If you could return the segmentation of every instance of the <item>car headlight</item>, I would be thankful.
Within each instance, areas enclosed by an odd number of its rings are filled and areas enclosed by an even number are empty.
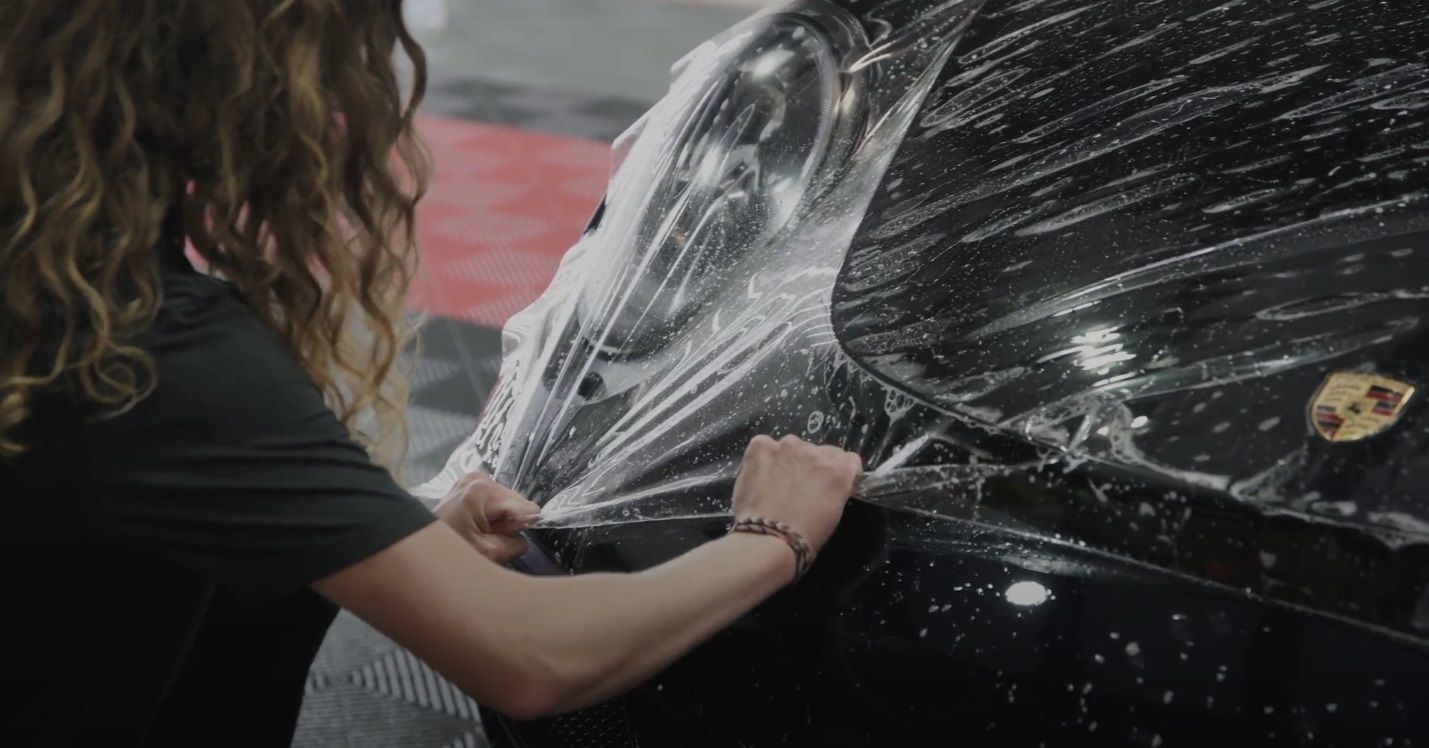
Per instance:
[[[905,133],[982,0],[937,4],[878,3],[859,20],[826,0],[793,0],[779,10],[764,11],[694,51],[677,66],[670,92],[615,144],[615,165],[602,211],[564,259],[548,290],[504,327],[501,381],[478,429],[422,494],[440,496],[464,474],[481,469],[573,520],[578,516],[662,518],[726,511],[727,490],[707,490],[730,481],[751,429],[832,434],[849,406],[846,360],[831,326],[832,293],[844,256]],[[787,389],[769,384],[803,379],[809,384]],[[770,421],[770,416],[792,419],[787,428]]]
[[[645,194],[611,194],[609,221],[630,232],[623,240],[631,259],[611,283],[589,283],[580,301],[580,317],[598,328],[587,333],[605,352],[630,356],[653,350],[669,339],[715,294],[730,267],[747,259],[752,250],[768,246],[818,188],[823,169],[843,159],[856,127],[861,77],[841,70],[842,59],[862,38],[854,18],[823,2],[803,4],[799,12],[781,12],[755,17],[736,33],[697,49],[678,66],[671,92],[648,116],[626,136],[637,142],[617,142],[616,152],[644,149],[639,158],[627,158],[654,172],[623,181]],[[659,133],[658,142],[638,142],[651,133]],[[612,222],[616,210],[627,214]]]

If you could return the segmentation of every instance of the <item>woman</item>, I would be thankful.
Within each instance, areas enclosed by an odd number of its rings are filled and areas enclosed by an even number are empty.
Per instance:
[[[413,273],[413,209],[425,175],[411,120],[424,81],[422,53],[403,27],[399,0],[4,0],[0,8],[0,483],[6,515],[0,535],[6,694],[0,694],[0,745],[195,745],[198,734],[249,747],[289,743],[308,665],[338,606],[348,608],[425,659],[476,699],[519,718],[569,710],[604,699],[640,681],[795,578],[809,549],[817,551],[835,527],[861,465],[839,449],[760,437],[751,444],[733,499],[740,530],[647,573],[536,579],[498,566],[523,551],[516,521],[535,505],[480,476],[470,476],[434,515],[402,491],[374,457],[394,459],[405,394],[396,364],[406,337],[399,305]],[[417,96],[402,100],[392,58],[400,50],[414,62]]]

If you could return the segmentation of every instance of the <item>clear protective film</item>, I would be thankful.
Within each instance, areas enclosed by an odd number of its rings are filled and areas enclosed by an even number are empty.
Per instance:
[[[900,140],[980,0],[960,0],[921,8],[907,18],[857,19],[829,3],[799,2],[762,12],[692,52],[675,67],[671,92],[615,143],[613,177],[596,226],[571,249],[546,294],[506,325],[501,379],[476,433],[455,451],[444,470],[416,493],[437,498],[468,472],[485,471],[544,505],[542,527],[566,527],[725,514],[745,444],[757,433],[792,433],[857,448],[862,439],[848,428],[858,417],[833,381],[866,378],[841,349],[830,323],[830,298],[849,244]],[[962,477],[968,468],[919,468],[895,477],[891,466],[866,480],[867,485],[941,480],[949,469]],[[886,403],[891,414],[910,405],[895,396]],[[797,429],[782,425],[797,413]]]
[[[670,93],[617,143],[607,201],[542,298],[506,326],[503,376],[478,428],[421,494],[439,497],[463,474],[481,469],[544,505],[542,527],[571,528],[724,515],[749,438],[790,434],[859,452],[871,469],[859,491],[862,500],[937,524],[945,519],[1146,566],[1424,637],[1429,628],[1429,421],[1422,392],[1429,370],[1423,347],[1429,264],[1423,132],[1429,25],[1377,3],[1340,0],[1285,14],[1269,3],[920,0],[844,3],[803,0],[765,11],[694,51],[676,67]]]

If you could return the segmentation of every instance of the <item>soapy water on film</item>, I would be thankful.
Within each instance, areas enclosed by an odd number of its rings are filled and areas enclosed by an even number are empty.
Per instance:
[[[651,174],[668,173],[681,156],[671,147],[703,79],[725,59],[722,46],[736,48],[754,33],[741,26],[687,59],[668,96],[615,146],[617,162],[603,224],[571,250],[546,294],[507,325],[502,378],[479,430],[454,453],[445,470],[416,493],[440,498],[461,475],[479,469],[518,489],[539,495],[554,458],[579,434],[571,422],[589,402],[577,393],[597,359],[589,349],[566,356],[571,339],[597,341],[637,337],[663,316],[654,304],[690,302],[681,331],[667,336],[637,365],[624,364],[630,382],[620,385],[620,365],[604,366],[605,385],[630,395],[623,411],[584,452],[593,455],[568,484],[548,487],[539,527],[586,527],[647,520],[729,516],[729,493],[743,448],[663,471],[651,466],[680,462],[680,456],[709,451],[718,437],[740,434],[732,443],[747,442],[763,411],[778,409],[783,396],[768,390],[775,381],[781,389],[806,387],[818,372],[858,369],[840,347],[830,323],[829,302],[847,246],[909,120],[980,0],[954,0],[924,11],[841,62],[843,76],[858,73],[881,81],[880,91],[866,91],[866,125],[844,134],[844,158],[819,175],[791,219],[755,246],[736,248],[741,256],[720,271],[716,297],[697,286],[710,280],[666,271],[653,301],[637,287],[650,274],[661,242],[700,198],[692,185],[671,191],[651,187]],[[900,490],[966,482],[1000,468],[971,466],[884,467],[867,475],[861,493],[872,500]],[[833,433],[842,403],[827,403],[807,421]],[[689,238],[680,252],[707,251]],[[705,160],[701,167],[734,169]],[[695,222],[698,227],[718,220],[713,216]]]
[[[710,501],[702,512],[683,505],[677,513],[662,512],[658,506],[651,511],[642,505],[643,500],[673,492],[703,491],[703,495],[712,496],[729,487],[728,471],[716,474],[678,479],[646,492],[622,493],[600,502],[588,503],[582,493],[558,494],[543,508],[541,519],[534,527],[545,529],[587,528],[666,519],[721,519],[729,517],[728,505],[721,501]],[[958,464],[897,467],[882,466],[867,473],[855,490],[853,498],[890,507],[898,507],[897,497],[933,490],[941,490],[943,500],[956,501],[959,494],[975,493],[988,478],[1010,475],[1033,467],[1046,466],[1046,462],[1009,465],[985,464]]]
[[[875,124],[783,226],[729,263],[716,296],[696,299],[682,328],[640,361],[603,366],[609,388],[620,392],[623,411],[591,439],[582,420],[593,404],[577,393],[597,359],[572,340],[605,341],[652,325],[654,301],[635,292],[637,279],[650,275],[656,247],[694,200],[689,192],[651,190],[650,175],[668,172],[678,157],[668,145],[699,82],[699,58],[666,99],[619,145],[606,222],[572,251],[546,296],[510,324],[502,382],[481,427],[422,493],[439,496],[463,472],[480,469],[545,499],[542,527],[583,527],[665,519],[728,516],[728,491],[738,467],[738,443],[787,403],[809,417],[808,436],[848,432],[847,403],[819,401],[827,372],[844,372],[858,380],[880,379],[843,352],[830,321],[830,294],[868,205],[936,73],[978,3],[950,1],[880,42],[843,68],[877,70],[883,94],[898,90],[898,99],[873,102]],[[1295,87],[1324,73],[1323,66],[1309,65],[1228,85],[1196,88],[1155,101],[1188,81],[1183,72],[1117,91],[1010,140],[1029,148],[966,181],[968,186],[873,222],[865,236],[899,246],[847,282],[875,298],[891,279],[950,263],[950,248],[1009,234],[1031,239],[1197,188],[1196,178],[1161,165],[1118,179],[1071,207],[1053,199],[1081,168],[1178,128]],[[1395,338],[1419,327],[1418,317],[1399,317],[1371,329],[1282,340],[1109,378],[1086,390],[1011,412],[978,404],[983,395],[1018,383],[1026,367],[976,372],[944,383],[927,399],[942,409],[1061,450],[1049,460],[1071,463],[1094,456],[1257,503],[1271,503],[1303,460],[1302,451],[1288,452],[1248,478],[1170,465],[1144,451],[1126,403],[1139,398],[1216,387],[1309,366]],[[1423,218],[1424,191],[1408,188],[1397,197],[1354,205],[1217,242],[1184,248],[1158,246],[1125,271],[1033,301],[968,331],[969,345],[1090,308],[1138,290],[1257,267],[1288,256],[1347,242],[1346,226],[1374,236],[1386,211]],[[1038,46],[1037,34],[1080,20],[1093,3],[1014,30],[957,58],[968,70],[944,84],[956,92],[921,116],[921,138],[995,124],[1004,102],[1050,89],[1096,56],[1038,80],[1011,64]],[[859,490],[865,501],[888,502],[918,490],[978,491],[985,480],[1047,464],[956,464],[906,467],[896,459],[906,445],[850,441],[844,445],[882,457]],[[1358,104],[1422,109],[1423,66],[1399,65],[1349,85],[1345,91],[1282,116],[1293,123]],[[962,206],[1036,187],[1045,202],[996,212],[964,237],[919,234],[914,229]],[[1303,193],[1309,185],[1292,184],[1247,192],[1206,207],[1207,220]],[[1429,290],[1407,289],[1362,299],[1266,308],[1256,316],[1274,320],[1388,299],[1424,299]],[[1058,142],[1060,132],[1128,105],[1143,106],[1093,138]],[[655,300],[700,297],[688,276],[668,273]],[[1188,64],[1196,67],[1255,47],[1255,38],[1204,51]],[[876,334],[907,341],[940,331],[937,319]],[[1293,158],[1283,153],[1225,171],[1253,172]],[[886,415],[895,426],[912,400],[891,404]],[[1107,345],[1079,343],[1089,362]],[[1121,45],[1125,49],[1150,42],[1170,27]],[[723,43],[735,46],[747,30],[732,32]],[[717,66],[718,49],[703,64]]]
[[[1303,477],[1329,468],[1306,426],[1304,407],[1329,367],[1373,369],[1380,355],[1422,331],[1429,294],[1422,243],[1429,226],[1425,131],[1429,68],[1422,64],[1425,21],[1370,2],[1317,2],[1290,14],[1266,4],[1194,2],[1176,4],[1058,3],[1041,20],[1003,24],[961,56],[907,136],[893,173],[848,257],[838,324],[846,346],[875,370],[928,402],[1063,451],[1067,460],[1095,460],[1210,490],[1270,513],[1319,511],[1317,492],[1302,489]],[[1323,504],[1335,517],[1425,539],[1429,523],[1404,512],[1364,511],[1340,501]],[[1202,408],[1228,392],[1251,404],[1242,414],[1213,409],[1221,423],[1197,423]],[[1158,454],[1169,435],[1206,441],[1205,454]],[[1014,3],[982,15],[1011,17],[1039,3]]]

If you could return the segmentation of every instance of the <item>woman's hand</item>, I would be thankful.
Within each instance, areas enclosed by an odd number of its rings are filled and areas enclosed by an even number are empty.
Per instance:
[[[523,555],[528,547],[527,541],[519,533],[528,526],[529,519],[540,512],[540,507],[517,493],[499,484],[483,473],[473,473],[460,480],[436,509],[434,513],[484,556],[499,563],[509,562]]]
[[[735,520],[756,517],[784,523],[801,534],[817,553],[831,536],[841,517],[844,508],[862,474],[863,464],[859,456],[836,447],[816,446],[792,436],[777,441],[767,436],[758,436],[749,445],[734,490],[733,508]]]

